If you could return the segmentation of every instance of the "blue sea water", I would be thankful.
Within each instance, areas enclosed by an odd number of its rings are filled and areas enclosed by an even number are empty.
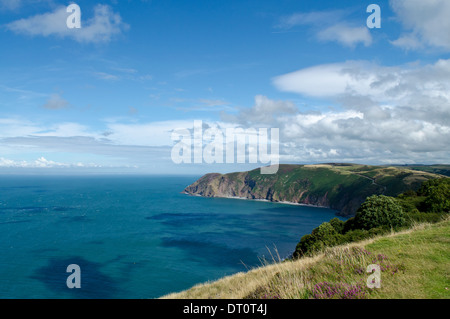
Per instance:
[[[199,177],[193,176],[117,176],[0,176],[0,298],[156,298],[168,293],[186,289],[198,283],[212,280],[261,265],[263,258],[271,259],[276,249],[282,258],[291,254],[300,238],[323,222],[335,217],[335,212],[330,209],[245,200],[218,198],[205,198],[183,194],[182,190]],[[69,274],[65,271],[69,264],[78,264],[81,270],[81,289],[69,289],[65,283]]]

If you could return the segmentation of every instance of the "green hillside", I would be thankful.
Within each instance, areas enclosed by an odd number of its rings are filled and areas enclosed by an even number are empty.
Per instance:
[[[419,171],[423,171],[436,174],[444,175],[450,177],[450,165],[445,165],[437,164],[435,165],[410,165],[402,166],[410,169]]]
[[[423,181],[443,176],[433,173],[401,166],[374,166],[354,164],[330,163],[331,164],[307,165],[296,165],[282,164],[276,174],[268,175],[260,174],[260,170],[256,169],[251,171],[225,174],[207,174],[185,189],[186,193],[212,197],[241,197],[251,199],[263,199],[276,202],[288,202],[321,206],[327,207],[338,210],[340,215],[354,215],[361,204],[369,195],[380,194],[391,196],[395,196],[408,190],[417,190]]]

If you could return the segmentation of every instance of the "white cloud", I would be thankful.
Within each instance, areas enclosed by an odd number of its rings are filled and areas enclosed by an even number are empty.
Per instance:
[[[192,127],[193,121],[183,121],[145,123],[141,124],[120,122],[114,122],[106,123],[106,130],[97,131],[87,126],[77,123],[57,123],[50,125],[42,123],[34,123],[29,120],[0,118],[0,148],[1,154],[0,167],[10,168],[27,168],[50,167],[56,168],[95,167],[122,169],[134,168],[151,169],[155,172],[162,172],[159,168],[165,167],[165,172],[170,172],[170,148],[175,143],[171,139],[171,131],[181,127]],[[49,154],[64,159],[60,161],[50,161],[47,156],[41,156],[36,160],[29,160],[36,154]]]
[[[345,46],[354,47],[361,42],[366,47],[372,45],[372,37],[369,31],[365,26],[361,27],[352,27],[342,23],[332,26],[320,31],[317,35],[320,40],[325,41],[332,41],[337,42]]]
[[[176,129],[193,127],[194,120],[182,120],[178,121],[165,121],[145,123],[108,123],[108,139],[113,143],[117,145],[151,146],[170,146],[174,143],[171,137],[171,132]]]
[[[310,67],[276,77],[273,80],[274,85],[281,91],[292,92],[312,96],[322,97],[327,96],[334,96],[343,93],[350,84],[356,84],[350,75],[343,73],[344,65],[342,64],[328,64],[326,65],[322,65]]]
[[[338,10],[332,11],[317,11],[305,13],[295,13],[281,18],[279,23],[276,27],[280,29],[290,29],[296,26],[303,25],[311,25],[315,26],[326,25],[332,25],[337,23],[343,19],[344,15],[344,11]]]
[[[111,145],[156,147],[169,146],[174,145],[171,136],[171,132],[176,129],[193,127],[194,119],[166,121],[159,121],[142,123],[130,122],[130,118],[110,119],[104,119],[105,129],[93,129],[89,126],[74,122],[63,122],[51,124],[47,124],[20,118],[0,118],[0,140],[3,145],[14,143],[25,146],[34,147],[34,145],[41,147],[45,145],[50,151],[53,144],[58,146],[58,148],[63,147],[70,151],[70,147],[77,147],[70,144],[79,144],[88,145],[89,150],[95,147],[100,147],[99,144]]]
[[[90,168],[94,167],[98,168],[103,166],[93,163],[83,163],[79,162],[73,163],[64,163],[48,160],[44,157],[40,157],[33,161],[24,161],[26,160],[18,161],[4,158],[0,156],[0,167],[5,168],[57,168],[90,167]]]
[[[82,21],[81,28],[77,29],[69,29],[66,24],[66,20],[69,15],[66,11],[66,7],[61,6],[57,8],[52,12],[36,15],[28,18],[17,20],[6,25],[7,29],[19,34],[24,34],[34,36],[57,36],[63,38],[71,38],[79,42],[109,42],[113,36],[119,34],[124,30],[128,28],[128,25],[124,24],[119,14],[112,11],[111,7],[104,5],[96,5],[94,8],[94,17],[86,20],[83,11],[81,17]]]
[[[229,122],[233,122],[237,124],[246,126],[250,123],[257,123],[261,126],[266,126],[273,123],[275,118],[279,117],[279,116],[296,114],[298,110],[296,106],[291,101],[278,101],[272,100],[262,95],[256,95],[253,107],[249,108],[241,108],[240,112],[236,115],[232,114],[222,113],[222,119]]]
[[[450,50],[450,1],[446,0],[432,0],[428,1],[416,0],[390,0],[390,4],[402,26],[407,31],[396,40],[392,41],[393,44],[407,49],[417,49],[425,46],[443,49],[447,51]]]
[[[20,7],[22,3],[22,1],[20,0],[0,0],[0,9],[10,10],[14,10]]]
[[[28,120],[25,120],[21,118],[0,118],[0,138],[20,136],[26,136],[31,135],[45,128],[41,125]]]
[[[311,27],[317,40],[325,42],[336,42],[342,45],[352,48],[359,44],[363,44],[365,47],[372,45],[372,38],[371,34],[365,26],[354,24],[349,21],[344,21],[346,14],[343,10],[335,10],[333,11],[320,11],[305,13],[296,13],[286,17],[283,17],[277,27],[278,29],[285,30],[289,30],[297,26],[307,26]]]
[[[406,108],[410,107],[415,109],[433,106],[433,110],[446,111],[442,104],[448,103],[450,96],[450,60],[438,60],[435,64],[422,65],[414,64],[392,67],[387,67],[364,61],[349,61],[342,63],[320,65],[300,70],[273,78],[273,84],[282,91],[293,92],[314,97],[339,99],[350,107],[354,107],[359,104],[372,104],[377,103],[392,104]]]
[[[404,49],[409,50],[415,50],[420,49],[424,47],[423,43],[413,34],[405,34],[407,35],[403,35],[397,39],[392,41],[390,41],[393,45],[404,48]]]
[[[119,80],[119,76],[103,72],[95,72],[94,75],[98,78],[104,80],[114,81]]]
[[[67,122],[59,123],[51,125],[44,130],[41,130],[32,134],[34,136],[40,137],[41,136],[69,137],[80,136],[87,136],[95,138],[100,138],[100,133],[90,130],[87,126],[77,123]]]

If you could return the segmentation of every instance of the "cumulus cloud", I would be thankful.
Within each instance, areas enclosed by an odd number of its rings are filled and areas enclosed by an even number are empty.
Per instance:
[[[113,11],[110,6],[98,4],[94,8],[94,16],[90,19],[85,19],[82,10],[82,21],[81,28],[77,29],[69,29],[66,24],[67,17],[71,14],[66,12],[66,6],[58,6],[54,11],[14,21],[6,25],[6,28],[16,33],[34,36],[55,36],[63,38],[71,38],[79,42],[92,42],[97,43],[110,41],[112,37],[119,34],[129,26],[122,22],[121,16]]]
[[[450,1],[446,0],[435,0],[431,1],[413,0],[390,0],[390,5],[397,16],[397,18],[402,25],[405,31],[400,37],[392,42],[394,45],[408,49],[417,49],[425,47],[433,47],[449,51],[450,49],[450,33],[447,31],[450,30]]]
[[[276,77],[273,80],[274,85],[281,91],[297,93],[315,97],[334,96],[344,93],[349,87],[353,87],[362,86],[361,82],[345,70],[353,70],[353,66],[360,65],[360,62],[349,62],[344,64],[340,63],[334,64],[328,64],[315,66],[303,69]]]
[[[299,93],[303,95],[340,100],[344,107],[363,107],[367,105],[391,104],[397,107],[402,107],[402,111],[407,111],[408,108],[418,111],[425,109],[427,113],[440,112],[447,114],[447,104],[450,98],[450,60],[441,59],[435,63],[426,65],[412,64],[401,66],[387,67],[364,61],[349,61],[342,63],[319,65],[276,77],[273,80],[274,85],[282,91]]]
[[[350,61],[342,63],[319,65],[276,77],[273,84],[282,91],[297,93],[305,97],[321,98],[340,108],[324,111],[309,111],[298,108],[286,101],[274,101],[266,97],[259,97],[259,102],[251,108],[243,110],[232,118],[224,116],[224,120],[238,120],[250,127],[270,126],[280,128],[281,161],[312,162],[341,161],[372,163],[421,163],[448,162],[450,153],[450,60],[439,60],[435,63],[423,65],[414,64],[392,67],[383,66],[365,61]],[[271,105],[289,105],[286,113],[270,113]],[[258,116],[260,109],[265,109],[269,122]]]
[[[279,101],[272,100],[262,95],[256,95],[253,107],[249,108],[242,108],[237,115],[223,112],[221,115],[224,121],[236,123],[236,124],[245,126],[257,123],[261,126],[266,126],[274,123],[275,119],[283,115],[291,115],[297,113],[297,108],[292,102],[279,100]]]

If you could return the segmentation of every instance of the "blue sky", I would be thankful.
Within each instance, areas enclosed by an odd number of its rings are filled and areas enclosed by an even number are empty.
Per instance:
[[[65,8],[72,2],[45,0],[0,0],[0,169],[5,172],[23,169],[87,172],[91,171],[118,172],[194,174],[215,171],[226,172],[261,166],[252,164],[203,164],[175,165],[171,159],[171,132],[178,128],[192,128],[195,119],[211,127],[275,127],[280,129],[280,162],[285,163],[352,162],[373,164],[408,163],[448,163],[450,151],[450,35],[450,2],[443,0],[429,1],[299,1],[180,1],[154,0],[76,1],[81,10],[81,29],[67,29]],[[366,24],[368,4],[377,3],[381,9],[381,29],[369,29]]]

